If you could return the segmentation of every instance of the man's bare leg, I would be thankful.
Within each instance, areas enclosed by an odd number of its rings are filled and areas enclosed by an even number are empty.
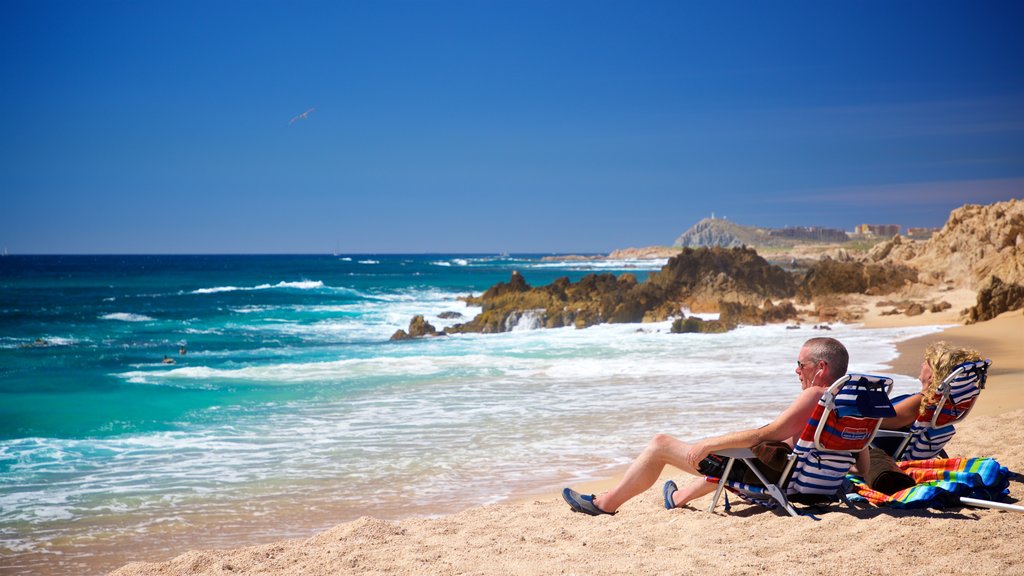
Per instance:
[[[682,506],[695,499],[714,492],[717,487],[716,483],[708,482],[702,479],[696,479],[687,486],[676,491],[673,495],[673,504],[677,507]]]
[[[630,466],[623,478],[612,490],[596,497],[593,501],[600,509],[610,513],[615,511],[625,502],[648,489],[657,481],[667,463],[687,473],[698,475],[697,471],[691,466],[686,457],[690,449],[690,445],[666,434],[659,434],[654,437],[643,451]]]

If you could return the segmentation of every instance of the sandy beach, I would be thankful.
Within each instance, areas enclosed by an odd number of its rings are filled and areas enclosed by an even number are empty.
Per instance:
[[[1022,549],[1018,536],[1024,529],[1024,514],[969,508],[941,510],[899,511],[864,506],[856,511],[837,507],[817,521],[791,518],[740,503],[729,513],[707,513],[708,496],[688,507],[671,511],[663,510],[659,484],[621,508],[616,516],[594,518],[572,513],[556,493],[515,503],[476,507],[450,516],[389,521],[365,517],[305,539],[226,550],[191,551],[166,562],[128,564],[112,573],[118,576],[228,574],[663,574],[696,574],[711,571],[734,574],[814,574],[848,570],[852,565],[865,574],[889,574],[898,566],[912,566],[915,572],[970,574],[1021,573],[1019,558]],[[1021,354],[1024,317],[1018,310],[984,323],[950,328],[938,334],[901,343],[893,372],[916,376],[924,347],[939,338],[976,348],[993,360],[988,386],[972,416],[962,424],[948,449],[952,455],[994,457],[1011,470],[1024,470],[1024,433],[1019,426],[1024,417],[1024,359]],[[903,323],[952,323],[952,318],[925,315],[921,317],[867,317],[864,325]],[[1014,501],[1024,494],[1024,483],[1014,479],[1009,487]],[[612,479],[586,487],[597,492]],[[681,476],[669,468],[663,477]]]

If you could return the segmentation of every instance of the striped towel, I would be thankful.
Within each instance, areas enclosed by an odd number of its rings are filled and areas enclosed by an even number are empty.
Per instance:
[[[856,494],[851,496],[851,500],[865,501],[894,508],[909,509],[959,505],[959,497],[970,497],[988,500],[998,500],[1009,493],[1008,489],[1010,472],[993,458],[951,458],[897,462],[900,468],[916,481],[917,485],[890,495],[873,490],[859,477],[850,474],[847,478],[856,490]]]

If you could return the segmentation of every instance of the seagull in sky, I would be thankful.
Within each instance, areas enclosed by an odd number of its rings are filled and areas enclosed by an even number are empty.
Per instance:
[[[289,125],[290,125],[299,120],[303,120],[308,119],[309,114],[315,111],[315,108],[312,107],[304,112],[294,117],[289,121]]]

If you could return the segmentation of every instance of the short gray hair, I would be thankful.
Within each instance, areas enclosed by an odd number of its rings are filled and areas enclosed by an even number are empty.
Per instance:
[[[847,373],[849,358],[848,352],[844,345],[834,338],[826,337],[816,337],[806,341],[804,345],[807,350],[811,360],[815,362],[824,361],[828,364],[828,373],[831,381],[834,381]]]

